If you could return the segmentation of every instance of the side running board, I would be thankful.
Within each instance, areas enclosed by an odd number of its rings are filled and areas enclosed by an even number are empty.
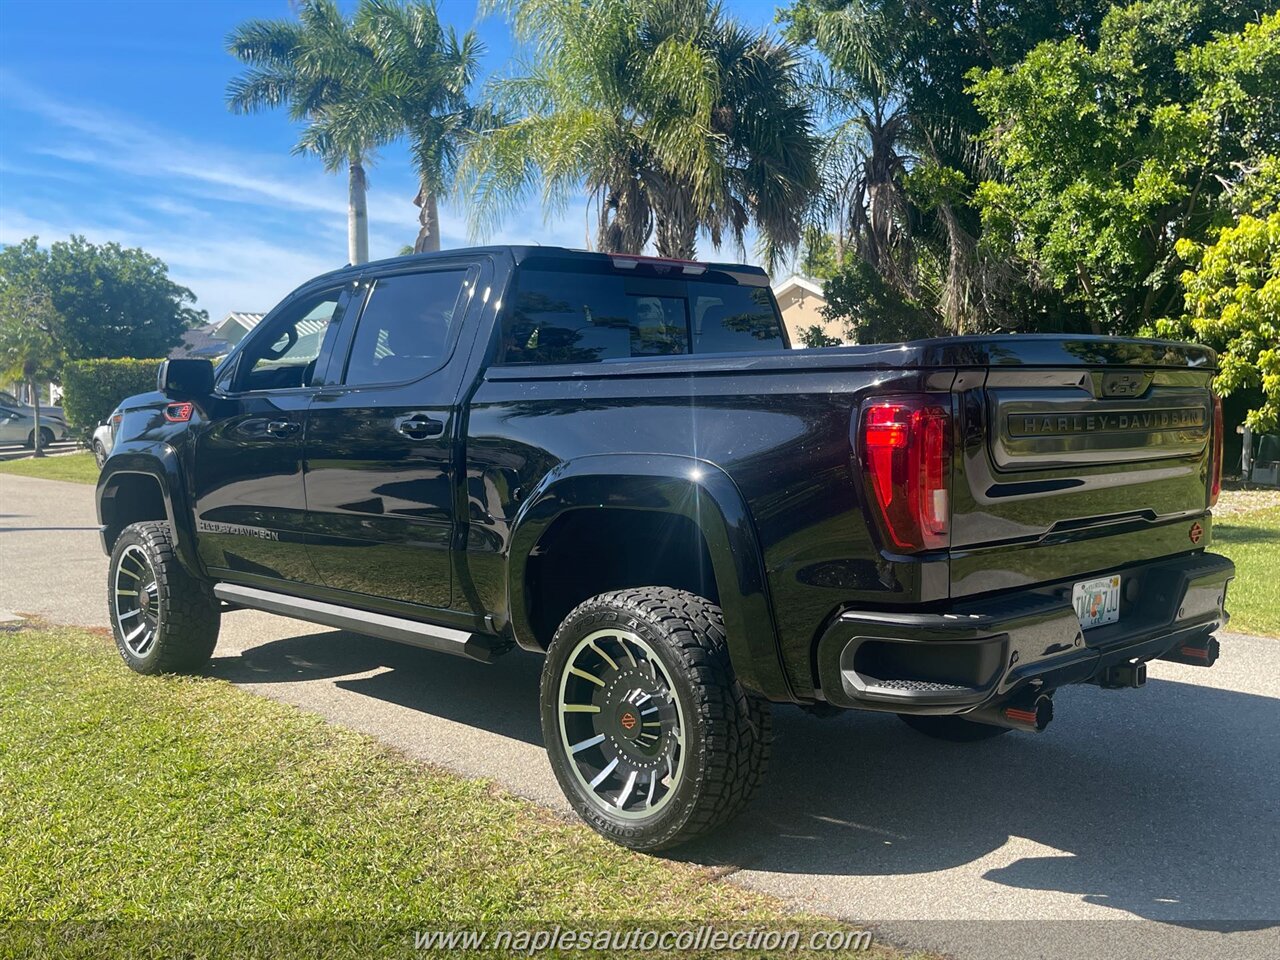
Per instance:
[[[487,663],[495,661],[497,653],[492,639],[484,635],[348,607],[235,584],[219,583],[213,587],[215,597],[230,604],[264,611],[440,652],[462,656]]]

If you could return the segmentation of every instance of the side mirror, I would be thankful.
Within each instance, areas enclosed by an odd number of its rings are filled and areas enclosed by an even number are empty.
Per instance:
[[[214,366],[208,359],[165,359],[160,365],[157,376],[157,389],[170,398],[179,399],[207,398],[214,390]]]

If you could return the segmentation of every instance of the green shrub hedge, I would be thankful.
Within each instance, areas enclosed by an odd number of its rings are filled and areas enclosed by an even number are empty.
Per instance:
[[[69,362],[64,368],[62,381],[64,410],[70,426],[86,437],[100,421],[108,417],[114,408],[128,396],[155,390],[159,359],[94,359]]]

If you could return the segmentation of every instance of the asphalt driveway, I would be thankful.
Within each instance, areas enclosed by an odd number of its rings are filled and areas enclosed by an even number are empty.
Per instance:
[[[1042,737],[1012,734],[984,744],[950,745],[920,737],[891,717],[858,713],[821,721],[793,709],[778,709],[773,770],[763,795],[730,829],[680,855],[727,867],[736,882],[785,897],[797,905],[875,926],[883,939],[964,957],[1189,957],[1272,957],[1280,954],[1280,735],[1280,640],[1224,636],[1222,660],[1211,671],[1158,662],[1141,692],[1076,687],[1058,694],[1056,721]],[[254,612],[227,614],[211,673],[384,739],[414,757],[499,781],[529,798],[566,810],[541,748],[536,699],[539,658],[514,653],[491,667]],[[86,626],[106,624],[105,559],[99,551],[90,487],[0,475],[0,608]]]

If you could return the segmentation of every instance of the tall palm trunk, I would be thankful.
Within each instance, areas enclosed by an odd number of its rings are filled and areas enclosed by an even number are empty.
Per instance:
[[[641,254],[652,227],[652,211],[644,191],[636,178],[628,178],[613,186],[602,188],[598,225],[597,247],[600,252],[613,253]]]
[[[659,215],[656,219],[655,240],[656,254],[661,257],[688,260],[694,260],[697,256],[697,226],[695,222],[678,218],[669,218]]]
[[[423,184],[413,202],[419,207],[420,229],[414,247],[414,253],[435,252],[441,250],[438,204],[437,195]]]
[[[700,220],[691,190],[687,185],[670,183],[666,177],[650,177],[650,188],[652,192],[655,215],[654,241],[658,256],[679,259],[691,260],[696,259],[698,225]]]
[[[33,457],[45,457],[43,448],[40,412],[40,397],[36,382],[33,378],[29,383],[34,411],[34,432]]]
[[[368,261],[368,219],[366,195],[367,183],[364,168],[360,157],[352,156],[349,161],[348,241],[349,255],[349,263],[360,264]]]

